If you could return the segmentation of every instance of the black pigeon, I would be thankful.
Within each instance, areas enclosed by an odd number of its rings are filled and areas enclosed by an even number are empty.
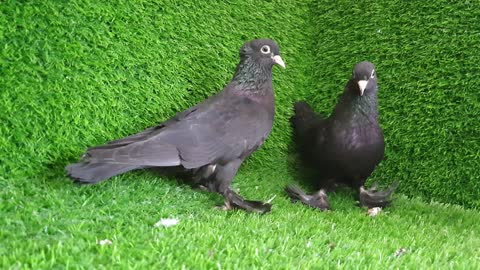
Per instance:
[[[316,115],[308,104],[304,102],[296,102],[294,108],[295,114],[292,118],[292,125],[294,129],[294,135],[301,155],[308,165],[315,169],[319,174],[319,178],[315,184],[323,189],[328,189],[338,184],[345,184],[359,191],[360,204],[369,208],[387,206],[391,201],[389,197],[395,189],[395,185],[386,191],[377,191],[375,187],[369,190],[364,189],[364,183],[384,156],[385,147],[383,133],[378,123],[377,96],[377,80],[374,65],[365,61],[355,65],[352,76],[330,117],[325,119]],[[313,195],[307,195],[297,187],[287,186],[286,191],[292,199],[301,201],[310,206],[324,210],[330,208],[324,191]]]
[[[232,80],[222,91],[199,104],[184,111],[157,126],[149,128],[139,133],[99,146],[89,148],[79,163],[68,165],[66,169],[70,177],[81,183],[95,183],[132,170],[148,168],[174,168],[193,173],[194,182],[213,192],[217,192],[224,196],[226,209],[237,208],[263,213],[270,211],[271,205],[266,203],[244,200],[229,187],[243,161],[261,146],[271,131],[274,119],[274,94],[272,82],[272,67],[276,64],[284,68],[285,64],[279,54],[279,47],[274,41],[267,39],[257,39],[244,44],[239,51],[240,60]]]

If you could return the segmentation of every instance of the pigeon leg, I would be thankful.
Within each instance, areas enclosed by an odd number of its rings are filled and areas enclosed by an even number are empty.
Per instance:
[[[305,204],[318,209],[322,211],[330,209],[330,207],[326,193],[325,189],[321,189],[313,194],[311,195],[306,194],[300,187],[291,185],[284,188],[289,197],[294,201],[300,201]]]
[[[384,190],[377,190],[377,185],[376,183],[372,185],[372,188],[366,190],[363,185],[359,189],[359,200],[361,206],[365,206],[369,208],[380,207],[385,207],[391,204],[391,200],[390,196],[395,190],[398,186],[398,182],[393,183],[388,189]]]
[[[230,188],[230,185],[240,166],[243,160],[239,159],[227,163],[226,165],[217,165],[215,178],[216,182],[217,192],[223,195],[225,199],[225,208],[226,210],[238,208],[251,212],[256,212],[262,214],[271,211],[271,204],[258,201],[252,201],[244,199]]]

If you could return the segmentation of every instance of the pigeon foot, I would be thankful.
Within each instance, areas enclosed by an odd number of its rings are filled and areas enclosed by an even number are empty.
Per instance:
[[[326,193],[325,189],[320,189],[320,190],[311,195],[306,194],[300,187],[291,185],[284,188],[289,197],[294,201],[300,201],[305,204],[311,207],[316,208],[323,211],[330,209],[330,207]]]
[[[380,207],[385,207],[391,204],[391,200],[390,196],[395,190],[398,186],[398,182],[393,183],[388,189],[384,190],[377,190],[377,183],[373,184],[370,189],[366,189],[362,186],[360,187],[359,194],[360,205],[365,206],[369,208]]]
[[[242,209],[249,212],[255,212],[260,214],[264,214],[271,211],[272,204],[260,201],[246,200],[233,191],[229,189],[224,195],[225,199],[225,204],[224,209],[227,210],[238,209]]]

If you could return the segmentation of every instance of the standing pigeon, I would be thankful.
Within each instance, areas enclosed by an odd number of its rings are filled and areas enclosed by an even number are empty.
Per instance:
[[[272,82],[272,67],[276,64],[285,68],[285,64],[279,54],[279,47],[274,41],[267,39],[257,39],[244,44],[239,51],[240,60],[232,80],[222,91],[199,104],[179,113],[172,118],[154,127],[149,128],[139,133],[99,146],[89,148],[79,163],[68,165],[66,169],[69,176],[79,182],[92,184],[132,170],[147,168],[179,168],[192,173],[194,182],[213,192],[219,192],[225,199],[226,209],[236,208],[263,213],[270,211],[271,205],[266,203],[244,200],[229,187],[243,161],[261,146],[271,131],[274,119],[274,94]]]
[[[387,206],[390,202],[389,196],[395,190],[395,185],[385,191],[376,191],[375,187],[367,191],[363,186],[365,182],[379,162],[383,159],[385,146],[383,134],[378,122],[377,97],[377,80],[374,65],[365,61],[355,65],[351,78],[348,82],[343,94],[334,109],[330,117],[323,119],[316,115],[308,104],[304,102],[297,102],[294,107],[295,114],[292,118],[295,138],[299,147],[300,153],[304,160],[321,175],[317,183],[321,190],[309,196],[298,187],[292,186],[286,187],[286,191],[292,199],[299,200],[308,205],[323,210],[330,208],[328,202],[325,189],[339,183],[345,184],[359,191],[360,204],[369,208]]]

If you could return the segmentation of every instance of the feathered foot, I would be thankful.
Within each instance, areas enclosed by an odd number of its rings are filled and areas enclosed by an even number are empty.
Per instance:
[[[300,201],[305,204],[318,209],[322,211],[330,209],[330,207],[326,193],[324,189],[321,189],[315,193],[311,195],[306,194],[300,187],[291,185],[284,188],[289,197],[294,201]]]
[[[380,207],[385,207],[391,204],[391,200],[390,196],[395,190],[398,186],[398,182],[393,183],[388,189],[384,190],[377,190],[377,183],[373,184],[371,188],[367,190],[362,186],[360,187],[359,192],[359,200],[361,206],[365,206],[369,208]]]
[[[255,212],[261,214],[265,214],[271,210],[272,204],[266,202],[246,200],[229,188],[225,193],[224,191],[225,204],[224,209],[227,210],[238,209],[236,208],[245,210],[249,212]]]

